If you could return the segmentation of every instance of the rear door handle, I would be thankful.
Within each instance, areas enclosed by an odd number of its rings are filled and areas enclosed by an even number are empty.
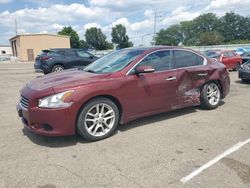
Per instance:
[[[209,74],[207,73],[199,73],[196,75],[201,76],[207,76]]]
[[[176,80],[176,77],[171,77],[173,76],[169,77],[165,80],[169,81]]]

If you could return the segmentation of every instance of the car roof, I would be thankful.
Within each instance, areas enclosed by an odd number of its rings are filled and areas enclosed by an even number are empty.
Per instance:
[[[73,51],[77,51],[81,50],[82,51],[86,51],[86,49],[80,48],[52,48],[49,50],[59,50],[68,51],[66,50],[71,51],[69,50]]]
[[[196,52],[194,53],[199,53],[199,54],[201,53],[190,48],[185,48],[177,46],[149,46],[147,47],[133,47],[127,48],[125,49],[138,50],[143,50],[147,52],[155,51],[160,50],[167,49],[165,50],[169,49],[167,50],[176,49],[181,49]]]

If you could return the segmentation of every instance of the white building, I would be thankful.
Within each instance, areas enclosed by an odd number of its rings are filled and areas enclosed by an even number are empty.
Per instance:
[[[8,56],[12,55],[12,53],[11,46],[9,45],[1,45],[0,43],[0,55],[10,55]]]

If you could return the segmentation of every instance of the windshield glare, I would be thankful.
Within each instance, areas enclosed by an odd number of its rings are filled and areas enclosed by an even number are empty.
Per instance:
[[[122,49],[124,50],[119,50],[106,55],[103,57],[97,60],[85,68],[84,70],[88,72],[101,73],[110,73],[117,72],[123,69],[127,66],[134,60],[146,50],[130,49]]]

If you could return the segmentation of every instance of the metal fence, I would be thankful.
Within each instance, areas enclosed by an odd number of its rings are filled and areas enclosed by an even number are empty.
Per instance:
[[[190,48],[197,51],[215,50],[236,50],[238,48],[250,48],[250,44],[232,44],[228,45],[219,45],[203,46],[190,46],[186,48]]]

